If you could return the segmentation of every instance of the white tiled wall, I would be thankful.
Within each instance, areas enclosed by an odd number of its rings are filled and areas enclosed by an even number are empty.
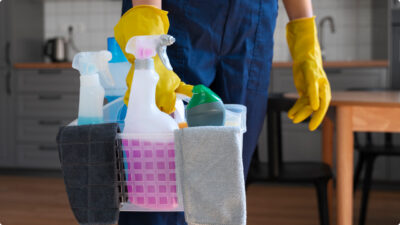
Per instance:
[[[113,36],[113,28],[120,18],[122,1],[89,0],[51,0],[44,3],[45,19],[45,37],[46,39],[58,36],[67,37],[68,26],[72,25],[74,28],[74,38],[77,48],[81,51],[93,51],[106,49],[107,45],[107,37]]]
[[[331,33],[330,28],[326,22],[323,30],[320,29],[318,32],[324,32],[326,52],[326,60],[362,60],[371,59],[372,33],[372,15],[371,2],[375,0],[314,0],[313,5],[317,26],[320,20],[326,16],[333,16],[335,27],[335,33]],[[275,35],[274,61],[286,61],[290,59],[290,55],[287,47],[285,33],[285,26],[288,20],[282,1],[279,1],[279,13]],[[387,48],[383,43],[383,47]],[[381,19],[386,20],[386,18]]]
[[[56,36],[66,36],[68,26],[73,24],[75,32],[74,36],[77,47],[81,50],[98,50],[106,48],[106,37],[113,36],[113,27],[118,21],[121,11],[121,1],[99,0],[49,0],[45,2],[45,37],[50,38]],[[327,60],[338,60],[371,59],[372,31],[371,22],[372,18],[371,7],[371,2],[377,0],[314,0],[313,3],[317,24],[325,16],[333,16],[336,29],[336,33],[331,34],[326,23],[325,30],[318,30],[325,33],[325,43],[327,56]],[[279,13],[275,35],[274,61],[285,61],[290,60],[290,55],[287,47],[285,33],[285,26],[288,21],[286,13],[281,0],[279,0]]]

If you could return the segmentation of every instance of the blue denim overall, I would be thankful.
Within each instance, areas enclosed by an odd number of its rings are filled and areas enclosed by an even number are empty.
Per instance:
[[[174,70],[183,81],[191,85],[202,84],[208,86],[221,97],[225,104],[242,104],[247,106],[247,131],[244,135],[243,154],[244,173],[246,178],[266,113],[269,79],[273,53],[273,34],[275,27],[278,8],[278,0],[163,0],[162,8],[169,12],[170,28],[169,33],[176,38],[176,42],[168,48],[167,52]],[[119,225],[185,225],[183,213],[169,212],[156,213],[121,212]],[[132,0],[123,0],[122,14],[132,7]]]

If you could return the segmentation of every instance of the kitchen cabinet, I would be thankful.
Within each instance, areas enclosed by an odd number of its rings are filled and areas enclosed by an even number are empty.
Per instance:
[[[9,79],[11,75],[9,69],[0,69],[0,85],[2,86],[0,89],[0,167],[15,167],[15,159],[16,155],[14,149],[14,142],[15,140],[13,123],[14,121],[14,96],[12,92],[12,81]]]
[[[400,51],[399,53],[400,45],[400,11],[397,3],[400,1],[392,1],[397,5],[393,7],[390,11],[389,16],[389,27],[390,31],[389,32],[390,36],[389,49],[390,49],[389,54],[391,77],[391,87],[394,89],[400,89]]]
[[[0,68],[5,67],[6,61],[6,41],[5,28],[6,20],[4,12],[4,4],[1,4],[0,2]]]
[[[43,49],[42,50],[44,35],[44,9],[42,0],[2,0],[0,4],[1,9],[0,34],[4,40],[0,51],[3,58],[0,58],[0,62],[8,61],[7,66],[11,67],[14,62],[38,62],[43,61],[42,53]]]
[[[327,68],[325,70],[331,85],[331,89],[334,91],[347,90],[355,88],[384,88],[388,87],[388,75],[387,68]],[[291,68],[283,68],[279,69],[274,69],[271,74],[271,81],[270,92],[296,92],[296,90],[293,81],[293,77]]]
[[[4,68],[6,65],[6,57],[7,53],[6,40],[6,33],[5,35],[6,28],[6,24],[5,5],[1,3],[0,4],[0,68]]]
[[[67,124],[76,118],[78,110],[79,98],[79,74],[76,70],[70,69],[16,69],[14,77],[16,85],[15,124],[15,146],[17,167],[24,168],[56,169],[60,168],[56,140],[56,136],[60,127]]]
[[[43,7],[43,0],[2,0],[0,3],[0,167],[14,167],[18,166],[16,160],[17,154],[16,150],[15,121],[16,91],[16,83],[15,74],[12,65],[17,62],[38,62],[43,60],[42,53],[42,48],[44,36]]]
[[[6,83],[6,77],[7,71],[4,69],[0,69],[0,85],[2,86],[0,89],[0,146],[0,165],[5,166],[11,166],[14,162],[14,152],[12,151],[11,144],[12,143],[10,137],[12,136],[9,129],[10,125],[9,115],[10,105],[9,96],[6,89],[4,86]]]
[[[2,165],[8,160],[7,139],[4,135],[7,131],[6,121],[7,122],[6,115],[7,117],[6,104],[6,73],[7,75],[6,66],[6,62],[5,57],[6,53],[5,48],[6,50],[5,27],[5,15],[4,11],[5,5],[0,3],[0,86],[0,142],[0,165]]]
[[[11,158],[12,152],[9,147],[8,130],[9,125],[8,124],[8,114],[7,110],[8,106],[8,90],[9,92],[8,82],[7,82],[9,78],[8,74],[9,70],[8,71],[6,56],[7,56],[6,37],[6,23],[5,4],[0,2],[0,165],[5,166],[12,162]]]
[[[76,74],[75,70],[69,69],[25,69],[17,70],[17,85],[20,91],[24,93],[42,93],[43,97],[48,96],[55,93],[59,93],[76,94],[79,90],[79,77],[71,76],[71,73]]]
[[[313,132],[308,132],[308,123],[294,124],[287,118],[287,113],[282,113],[282,130],[283,135],[282,139],[283,155],[284,160],[289,161],[321,161],[322,137],[321,127]],[[333,91],[347,90],[357,88],[388,88],[388,70],[384,67],[375,67],[373,68],[327,68],[325,69]],[[270,92],[280,93],[285,92],[296,92],[293,81],[291,68],[274,68],[271,73],[270,84]],[[386,158],[380,158],[377,161],[374,171],[374,178],[379,179],[389,179],[391,172],[389,171],[391,166],[388,165],[390,160]],[[266,138],[266,123],[260,136],[259,143],[260,149],[267,149]],[[260,158],[266,161],[267,157],[266,152],[260,152]],[[361,141],[365,140],[363,135]],[[380,139],[379,134],[376,138]]]

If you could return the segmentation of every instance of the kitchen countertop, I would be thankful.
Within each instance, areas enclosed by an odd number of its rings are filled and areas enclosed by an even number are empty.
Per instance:
[[[383,67],[388,67],[390,63],[386,60],[371,60],[369,61],[330,61],[324,62],[324,68],[362,68]],[[72,68],[72,62],[58,63],[42,63],[18,63],[14,64],[14,68],[19,69],[68,69]],[[275,68],[291,68],[292,64],[291,62],[273,62],[272,67]]]

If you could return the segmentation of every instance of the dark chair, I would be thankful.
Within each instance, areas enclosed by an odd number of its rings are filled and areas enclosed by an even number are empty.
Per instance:
[[[360,178],[361,172],[365,166],[365,174],[363,179],[362,194],[361,204],[359,218],[359,225],[364,225],[366,220],[366,215],[367,211],[368,201],[371,184],[373,170],[375,161],[378,156],[400,156],[400,146],[393,146],[392,133],[383,133],[384,137],[384,145],[378,145],[373,141],[372,137],[372,133],[368,132],[364,134],[366,134],[366,143],[363,145],[360,144],[359,137],[360,133],[355,133],[354,138],[355,149],[359,152],[359,157],[356,166],[354,178],[354,191],[356,190],[358,182]]]
[[[320,225],[329,225],[329,213],[327,187],[329,181],[333,176],[330,166],[321,162],[283,162],[282,157],[282,148],[281,117],[281,112],[288,111],[295,101],[293,100],[283,98],[282,94],[270,94],[268,102],[268,109],[267,113],[268,129],[267,135],[268,141],[268,153],[269,163],[261,163],[258,157],[258,146],[253,157],[247,181],[247,185],[248,185],[254,182],[261,182],[265,181],[270,182],[310,183],[314,184],[316,188],[318,202]]]

